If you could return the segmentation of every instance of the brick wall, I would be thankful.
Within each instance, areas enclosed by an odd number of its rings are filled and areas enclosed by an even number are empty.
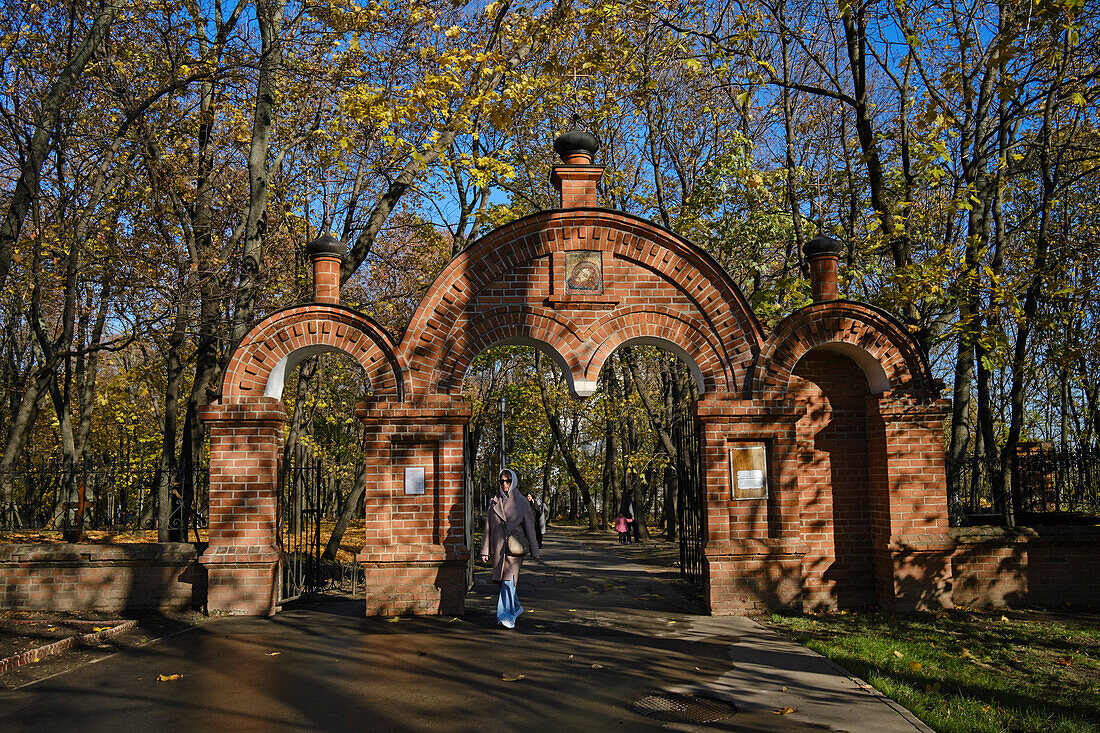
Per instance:
[[[1095,607],[1100,606],[1100,554],[1096,551],[1100,540],[1100,527],[1052,527],[1029,528],[974,527],[951,529],[951,535],[957,543],[951,557],[953,581],[952,596],[954,603],[961,606],[976,607],[1015,605],[1060,606],[1067,603]]]
[[[705,558],[711,611],[732,614],[772,606],[854,606],[878,597],[888,607],[934,603],[950,576],[950,563],[937,565],[929,538],[946,529],[946,499],[935,422],[942,413],[926,366],[908,333],[888,315],[868,305],[833,300],[802,308],[766,335],[737,286],[705,252],[659,227],[625,213],[593,209],[601,167],[567,164],[554,169],[564,208],[528,216],[496,229],[454,257],[426,294],[399,344],[370,320],[337,305],[317,303],[277,311],[255,327],[229,363],[222,402],[204,415],[212,424],[211,547],[201,560],[210,570],[210,604],[261,612],[272,603],[264,597],[278,560],[273,541],[273,486],[282,418],[251,414],[302,354],[347,350],[364,366],[376,394],[358,413],[368,431],[363,450],[367,474],[365,544],[357,559],[368,571],[368,613],[454,612],[462,608],[462,567],[469,554],[464,538],[462,427],[471,412],[459,397],[470,362],[491,345],[507,343],[537,344],[564,367],[578,396],[592,393],[605,360],[626,342],[666,347],[688,363],[702,394],[699,410],[706,496]],[[766,498],[733,497],[728,459],[733,446],[762,444],[767,450],[769,491]],[[566,267],[578,254],[601,274],[597,289],[567,287]],[[411,465],[425,467],[425,493],[418,496],[404,494],[404,470]],[[932,592],[918,589],[925,577]]]
[[[801,466],[799,507],[801,519],[801,538],[806,547],[802,570],[805,593],[802,604],[805,609],[852,608],[874,602],[871,521],[868,476],[868,453],[866,417],[867,384],[860,367],[842,355],[813,350],[801,360],[793,373],[789,393],[799,406],[802,415],[797,424]]]
[[[805,602],[808,606],[855,605],[874,600],[885,609],[906,610],[950,606],[950,562],[946,548],[948,519],[941,425],[947,411],[947,401],[939,400],[927,365],[904,329],[887,314],[868,305],[846,301],[826,301],[798,310],[778,325],[767,338],[751,372],[749,395],[761,409],[783,409],[797,400],[800,454],[787,465],[801,485],[799,514],[807,545]],[[855,457],[834,466],[838,452]],[[834,494],[840,481],[843,503],[837,506]],[[864,418],[858,415],[860,399],[854,392],[863,392]],[[860,508],[860,496],[866,497],[866,510]],[[873,578],[873,596],[866,584]]]
[[[288,307],[272,313],[252,328],[228,363],[223,380],[221,404],[230,404],[264,397],[274,372],[279,383],[298,364],[303,355],[339,350],[351,355],[363,368],[370,381],[374,394],[390,399],[401,398],[403,380],[390,335],[372,320],[348,308],[333,304],[313,304]]]
[[[705,540],[706,599],[711,612],[718,615],[758,612],[770,608],[800,608],[802,594],[801,561],[805,549],[799,537],[798,479],[795,428],[797,417],[792,406],[763,408],[748,400],[730,400],[711,395],[700,400],[697,411],[702,427],[701,442],[706,495]],[[728,461],[730,448],[765,445],[767,455],[768,493],[767,499],[738,499],[733,497],[733,482]]]
[[[414,402],[422,394],[458,394],[469,363],[484,349],[496,343],[541,343],[560,356],[575,384],[594,383],[606,358],[626,339],[661,340],[686,355],[698,368],[705,391],[732,392],[742,383],[764,331],[731,278],[703,252],[667,231],[628,214],[594,209],[564,209],[525,217],[493,231],[453,258],[420,304],[396,352],[409,378],[407,389]],[[600,252],[604,287],[594,294],[565,291],[565,253],[571,251]]]
[[[708,607],[714,615],[735,615],[757,613],[770,609],[801,609],[800,599],[802,592],[801,553],[785,543],[765,540],[737,543],[727,555],[707,554],[705,565],[708,581],[705,587],[705,599]]]
[[[182,610],[201,607],[206,602],[206,574],[196,561],[199,550],[187,543],[102,545],[88,544],[38,545],[0,545],[0,608],[11,610],[98,611],[164,610]]]

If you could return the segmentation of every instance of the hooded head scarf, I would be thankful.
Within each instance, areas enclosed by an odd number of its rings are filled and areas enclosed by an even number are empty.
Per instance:
[[[500,471],[498,475],[510,474],[512,482],[507,493],[502,488],[498,488],[498,506],[510,530],[520,523],[528,506],[527,499],[523,495],[519,488],[518,476],[515,471],[505,468]]]

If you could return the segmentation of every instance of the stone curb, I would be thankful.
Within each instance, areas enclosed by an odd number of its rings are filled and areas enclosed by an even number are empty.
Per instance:
[[[0,660],[0,674],[12,669],[37,661],[49,656],[57,654],[72,647],[77,644],[88,644],[112,637],[132,628],[137,624],[137,620],[128,620],[101,631],[65,638],[53,643]]]

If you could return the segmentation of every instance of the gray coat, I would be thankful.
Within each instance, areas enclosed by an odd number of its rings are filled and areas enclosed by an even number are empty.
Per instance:
[[[509,580],[518,581],[519,572],[523,558],[506,555],[506,544],[508,536],[522,525],[522,531],[526,534],[531,550],[531,556],[538,559],[541,552],[536,540],[536,521],[527,500],[523,498],[523,515],[510,526],[499,504],[499,498],[495,495],[490,502],[486,512],[482,537],[481,556],[489,556],[492,564],[494,581]]]

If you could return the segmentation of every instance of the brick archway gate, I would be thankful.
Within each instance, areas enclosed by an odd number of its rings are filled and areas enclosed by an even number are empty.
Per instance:
[[[927,368],[907,335],[888,316],[867,306],[835,300],[837,253],[829,247],[810,249],[816,303],[792,315],[767,335],[729,275],[698,247],[642,219],[595,207],[602,167],[593,165],[590,152],[574,153],[552,171],[563,207],[521,218],[486,235],[452,259],[425,295],[399,345],[368,319],[337,305],[340,246],[329,239],[312,243],[316,304],[279,311],[258,324],[240,346],[227,371],[222,400],[203,415],[211,427],[211,544],[201,560],[210,573],[210,609],[241,613],[271,613],[278,556],[274,543],[274,488],[282,432],[281,379],[303,357],[322,350],[345,349],[363,365],[374,389],[374,397],[356,409],[365,428],[366,532],[358,560],[366,569],[366,614],[462,613],[465,589],[464,427],[472,411],[460,396],[463,379],[474,358],[491,345],[532,344],[557,361],[577,397],[592,395],[603,363],[621,345],[652,344],[673,352],[687,363],[699,390],[700,462],[705,485],[704,586],[712,613],[738,613],[770,606],[799,606],[805,591],[828,605],[843,604],[819,565],[841,570],[849,560],[837,543],[822,542],[813,566],[806,566],[808,518],[833,492],[836,475],[812,471],[814,439],[828,426],[828,411],[817,411],[809,429],[802,377],[816,354],[826,354],[826,373],[855,369],[868,385],[859,408],[865,436],[833,461],[862,461],[870,476],[865,492],[874,593],[885,607],[941,606],[951,570],[939,546],[948,528],[942,450],[936,447],[935,422],[943,416]],[[817,533],[831,538],[848,530],[835,521]]]
[[[199,560],[208,572],[208,608],[212,611],[266,616],[274,611],[281,558],[277,535],[280,482],[286,414],[280,399],[286,377],[303,359],[323,352],[342,351],[352,356],[364,368],[378,401],[398,402],[403,394],[402,377],[389,335],[373,321],[345,307],[325,302],[323,294],[314,304],[278,310],[257,324],[240,344],[227,367],[221,400],[204,408],[202,417],[208,427],[210,443],[209,545]],[[323,252],[314,256],[315,273],[337,259]]]

